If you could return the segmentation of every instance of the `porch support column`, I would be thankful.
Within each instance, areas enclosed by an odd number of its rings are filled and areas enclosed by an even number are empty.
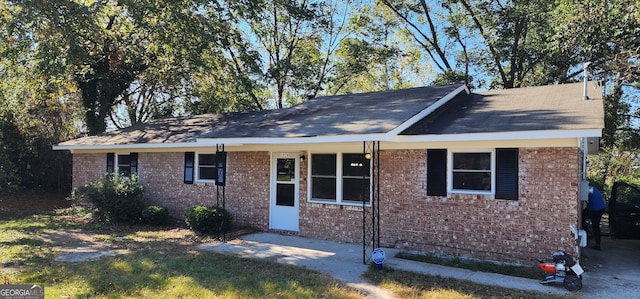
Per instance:
[[[370,164],[370,185],[364,193],[369,195],[369,200],[363,199],[362,204],[362,220],[363,264],[371,263],[371,255],[374,249],[380,247],[380,207],[379,200],[380,190],[379,186],[380,168],[380,141],[365,141],[363,144],[363,154]]]

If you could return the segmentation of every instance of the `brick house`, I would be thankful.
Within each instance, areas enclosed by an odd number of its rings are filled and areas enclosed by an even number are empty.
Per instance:
[[[570,84],[472,93],[463,85],[435,86],[370,93],[322,97],[282,110],[207,115],[161,120],[64,142],[53,149],[68,150],[73,154],[73,186],[77,187],[102,177],[107,171],[136,172],[150,202],[168,207],[174,217],[182,217],[186,209],[195,205],[224,205],[234,215],[234,224],[266,231],[284,231],[308,237],[363,244],[365,252],[369,246],[393,247],[430,253],[529,264],[532,260],[558,250],[577,253],[568,226],[579,223],[580,198],[584,196],[584,160],[604,128],[601,89],[591,84]]]

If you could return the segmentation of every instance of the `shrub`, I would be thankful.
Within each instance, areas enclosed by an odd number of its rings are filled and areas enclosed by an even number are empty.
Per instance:
[[[88,201],[96,210],[95,216],[96,220],[107,222],[123,222],[132,223],[141,221],[141,214],[144,207],[143,196],[143,187],[137,183],[137,178],[135,175],[128,177],[113,173],[107,174],[103,179],[98,180],[77,188],[72,193],[70,199],[75,203],[80,203]]]
[[[194,231],[202,233],[220,233],[228,231],[231,227],[232,218],[230,213],[224,209],[220,207],[195,206],[188,209],[185,213],[185,220],[188,226]]]
[[[170,219],[169,217],[169,213],[167,208],[162,206],[153,205],[145,207],[142,211],[142,219],[147,223],[153,225],[167,225]]]

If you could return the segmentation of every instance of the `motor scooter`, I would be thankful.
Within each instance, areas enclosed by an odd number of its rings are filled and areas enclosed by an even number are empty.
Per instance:
[[[582,287],[582,274],[585,272],[579,263],[579,259],[575,258],[563,251],[555,251],[552,256],[552,262],[546,262],[541,259],[538,260],[539,266],[545,275],[544,279],[540,282],[541,284],[562,283],[567,290],[572,291],[579,291]],[[576,241],[576,245],[582,247],[586,247],[586,234],[583,230],[578,231],[572,223],[570,226],[574,237]]]

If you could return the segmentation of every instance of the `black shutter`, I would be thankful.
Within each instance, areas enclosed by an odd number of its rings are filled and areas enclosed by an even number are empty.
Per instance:
[[[502,199],[517,200],[519,196],[518,177],[518,165],[519,153],[518,149],[496,149],[496,188],[495,199]]]
[[[114,167],[115,161],[115,157],[114,153],[107,153],[107,162],[106,169],[107,173],[113,173],[115,168]]]
[[[194,171],[195,157],[195,153],[193,152],[185,152],[184,176],[184,183],[187,184],[193,184],[194,180]]]
[[[130,153],[130,174],[137,174],[138,172],[138,153]]]
[[[429,149],[427,152],[427,195],[432,196],[447,196],[447,149]]]

